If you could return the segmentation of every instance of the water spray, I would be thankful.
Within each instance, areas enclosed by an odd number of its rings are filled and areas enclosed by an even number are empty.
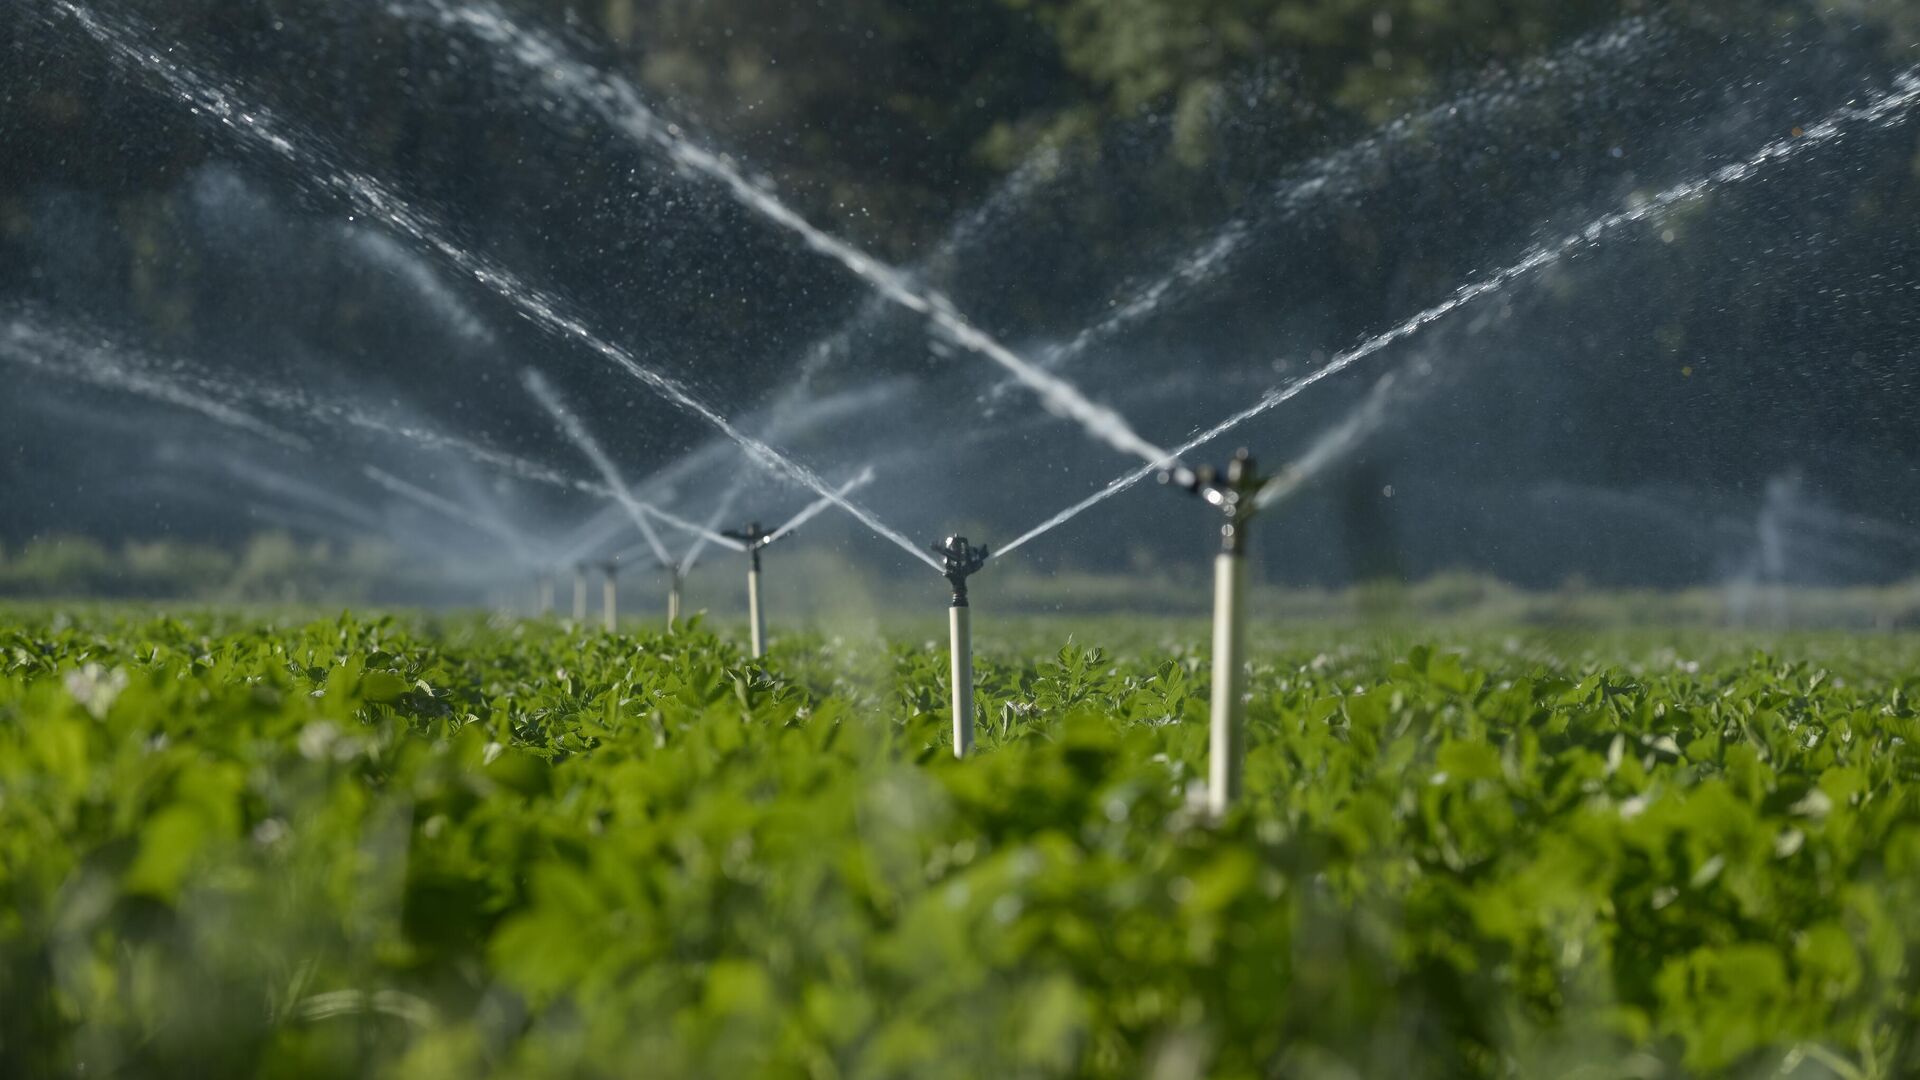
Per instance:
[[[0,331],[0,359],[17,363],[46,375],[84,382],[101,388],[127,393],[199,414],[218,423],[264,439],[297,452],[312,452],[311,442],[255,416],[215,394],[214,387],[202,386],[197,388],[107,341],[66,336],[38,325],[26,315],[15,315]]]
[[[46,10],[70,22],[107,51],[114,62],[145,73],[196,114],[207,117],[250,148],[304,170],[308,186],[342,197],[355,211],[380,222],[412,244],[430,249],[465,276],[497,294],[537,327],[557,337],[580,344],[678,408],[700,418],[738,445],[764,467],[827,496],[832,490],[821,477],[741,429],[677,381],[646,365],[571,315],[557,297],[531,286],[493,260],[456,244],[440,221],[411,205],[374,177],[332,164],[340,157],[328,145],[295,126],[284,126],[269,111],[242,101],[223,82],[205,77],[177,59],[177,48],[166,57],[148,45],[149,34],[141,27],[70,0],[53,0]],[[915,544],[858,503],[835,496],[834,501],[872,531],[931,566],[935,562]]]
[[[740,544],[749,556],[748,593],[751,646],[751,654],[756,660],[765,656],[765,627],[760,588],[761,570],[760,550],[771,542],[772,536],[756,520],[743,529],[724,532],[723,536]]]
[[[789,535],[832,505],[846,505],[845,496],[874,479],[874,470],[868,466],[841,486],[826,493],[777,528],[768,531],[756,520],[743,529],[723,532],[714,537],[717,541],[749,554],[748,600],[751,630],[752,654],[757,659],[765,654],[765,634],[764,613],[760,598],[760,550]],[[672,577],[669,601],[671,616],[676,618],[679,606],[679,584],[697,552],[697,548],[689,552],[689,558],[678,566],[667,566]]]
[[[523,567],[539,566],[539,561],[520,535],[503,522],[489,519],[473,512],[447,498],[419,487],[371,465],[362,467],[362,474],[393,493],[450,519],[472,527],[499,540],[507,547],[516,563]]]
[[[1215,584],[1207,808],[1214,817],[1223,816],[1240,794],[1244,735],[1246,540],[1249,522],[1259,510],[1257,494],[1265,484],[1247,450],[1241,448],[1221,475],[1208,465],[1194,471],[1180,466],[1161,472],[1160,482],[1187,489],[1220,510],[1225,518],[1220,530],[1221,548],[1215,559]]]
[[[1605,237],[1729,184],[1741,183],[1862,127],[1889,127],[1906,122],[1920,107],[1920,66],[1901,73],[1889,89],[1866,96],[1864,103],[1842,106],[1792,135],[1771,141],[1746,157],[1632,202],[1627,208],[1605,214],[1557,240],[1531,248],[1516,262],[1458,287],[1449,297],[1385,331],[1368,338],[1292,381],[1270,389],[1251,405],[1194,434],[1157,461],[1122,473],[1092,494],[1037,525],[1002,547],[1003,555],[1055,529],[1094,506],[1124,492],[1204,444],[1284,404],[1324,380],[1443,319],[1459,309],[1602,241]]]
[[[984,545],[975,547],[963,536],[950,536],[930,548],[942,561],[942,571],[952,589],[949,611],[953,746],[955,758],[964,758],[972,749],[974,735],[970,619],[967,579],[982,568],[989,557],[989,549]]]
[[[490,3],[451,4],[444,0],[415,0],[413,4],[395,3],[389,8],[397,14],[430,20],[504,48],[506,56],[543,81],[547,91],[575,101],[636,142],[654,145],[682,170],[719,182],[742,207],[802,240],[811,249],[839,263],[889,301],[926,318],[953,343],[1000,366],[1035,393],[1049,412],[1077,422],[1091,437],[1150,462],[1160,462],[1170,455],[1138,434],[1116,410],[1088,399],[1080,389],[1020,356],[970,321],[942,294],[924,289],[905,273],[813,225],[745,172],[730,158],[689,139],[678,126],[661,118],[626,78],[603,73],[569,54],[564,44],[534,27],[517,23],[505,9]]]

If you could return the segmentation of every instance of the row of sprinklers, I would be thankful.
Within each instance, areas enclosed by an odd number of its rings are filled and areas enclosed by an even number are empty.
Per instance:
[[[1182,456],[1460,309],[1601,241],[1724,185],[1744,182],[1855,131],[1893,127],[1920,110],[1920,69],[1912,69],[1741,157],[1595,218],[1577,230],[1531,246],[1514,263],[1463,283],[1445,299],[1356,344],[1170,450],[1149,442],[1120,416],[1056,374],[1022,357],[967,319],[944,295],[927,290],[919,279],[814,226],[731,158],[705,147],[654,111],[634,84],[573,54],[566,42],[518,20],[491,0],[398,0],[386,10],[482,42],[533,83],[543,97],[564,96],[613,134],[713,183],[742,207],[863,280],[880,299],[922,317],[951,344],[996,366],[1039,398],[1049,412],[1078,424],[1087,436],[1143,463],[998,549],[1000,557],[1150,475],[1197,494],[1223,515],[1216,579],[1208,800],[1216,813],[1230,806],[1239,790],[1246,530],[1252,517],[1286,490],[1263,482],[1244,451],[1223,471],[1187,469]],[[925,550],[809,469],[744,430],[689,388],[565,311],[568,305],[483,252],[464,246],[431,214],[376,177],[339,166],[349,155],[245,100],[234,86],[190,64],[182,49],[152,47],[151,29],[79,0],[50,0],[27,14],[73,28],[102,46],[113,63],[143,73],[155,87],[254,153],[294,167],[318,190],[329,193],[495,296],[537,328],[572,345],[717,431],[766,471],[814,491],[821,507],[839,506],[876,534],[939,570],[953,586],[950,620],[955,754],[965,756],[973,744],[969,578],[985,565],[990,552],[955,535]],[[663,567],[674,567],[652,525],[653,518],[747,554],[755,654],[764,652],[764,616],[758,601],[760,551],[783,533],[750,528],[721,534],[639,502],[606,455],[537,375],[528,384],[602,474],[602,485],[574,485],[614,499],[626,511]],[[464,518],[465,512],[369,467],[368,474],[400,493]],[[511,530],[473,520],[512,546],[518,542]],[[609,571],[603,583],[611,622],[615,581]],[[584,604],[584,574],[576,578],[576,614]]]
[[[1246,549],[1248,524],[1276,489],[1258,474],[1253,458],[1242,448],[1223,471],[1177,465],[1159,472],[1160,483],[1194,493],[1222,515],[1215,566],[1207,806],[1214,815],[1224,814],[1239,796],[1244,738]],[[949,634],[952,743],[955,758],[965,758],[973,750],[975,724],[969,579],[983,568],[991,555],[989,548],[954,534],[930,546],[950,587]],[[675,524],[698,531],[702,542],[719,543],[747,556],[746,584],[751,656],[765,658],[767,638],[762,591],[762,551],[821,512],[830,502],[821,498],[779,527],[768,531],[756,520],[741,528],[715,532],[676,519]],[[602,591],[601,610],[605,632],[613,633],[618,624],[618,559],[572,566],[572,622],[587,625],[591,573],[598,571]],[[670,632],[681,624],[686,564],[662,558],[661,567],[667,575],[666,622]],[[555,613],[555,575],[544,572],[537,577],[538,607],[542,618]],[[842,493],[871,480],[872,470],[864,470]],[[647,514],[660,512],[641,504]]]

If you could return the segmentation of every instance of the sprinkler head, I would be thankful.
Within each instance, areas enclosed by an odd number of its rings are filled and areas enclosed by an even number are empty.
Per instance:
[[[722,531],[721,535],[744,544],[754,569],[758,570],[760,566],[760,549],[771,542],[771,534],[755,520],[742,529]]]
[[[1246,526],[1257,511],[1255,496],[1266,483],[1248,450],[1243,448],[1235,453],[1223,473],[1207,465],[1194,470],[1176,466],[1162,471],[1159,476],[1161,483],[1180,487],[1200,497],[1221,511],[1227,519],[1221,528],[1222,552],[1237,555],[1243,552]]]
[[[749,550],[763,546],[770,541],[770,534],[759,522],[755,521],[740,529],[722,531],[721,535],[745,544]]]
[[[960,607],[968,606],[966,579],[982,568],[989,557],[989,550],[985,545],[973,546],[963,536],[949,536],[939,543],[930,545],[930,550],[941,558],[943,563],[942,572],[952,587],[952,606]]]

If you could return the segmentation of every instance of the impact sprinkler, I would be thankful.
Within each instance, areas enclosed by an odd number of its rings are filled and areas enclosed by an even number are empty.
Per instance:
[[[615,633],[617,622],[617,581],[618,563],[611,561],[600,563],[599,568],[602,574],[602,609],[604,630],[610,634]]]
[[[1246,571],[1245,550],[1248,525],[1258,508],[1255,497],[1264,483],[1247,449],[1238,450],[1222,475],[1209,466],[1193,471],[1181,465],[1161,472],[1160,482],[1184,488],[1204,499],[1223,513],[1220,550],[1216,557],[1209,757],[1208,809],[1215,817],[1223,815],[1240,794],[1244,729],[1245,656],[1244,651]]]
[[[942,572],[950,584],[952,591],[950,606],[950,647],[952,702],[953,745],[955,758],[964,758],[972,749],[974,731],[970,626],[970,610],[966,580],[982,568],[989,557],[987,546],[974,547],[963,536],[950,536],[930,549],[943,560]]]
[[[554,610],[555,592],[555,583],[552,574],[543,572],[537,576],[537,608],[539,616],[543,619],[550,618]]]
[[[683,577],[678,566],[667,566],[669,578],[667,598],[667,619],[669,632],[677,626],[680,619]]]
[[[745,529],[722,532],[723,536],[741,543],[749,557],[748,590],[751,643],[751,653],[754,658],[763,658],[765,651],[765,625],[760,590],[761,563],[759,551],[771,541],[771,535],[757,521],[750,523]]]
[[[576,564],[573,568],[573,587],[572,620],[575,627],[584,625],[587,614],[587,567],[583,564]]]

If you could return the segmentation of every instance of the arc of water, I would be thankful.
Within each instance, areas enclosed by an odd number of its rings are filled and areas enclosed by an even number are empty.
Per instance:
[[[236,455],[221,458],[218,465],[227,472],[264,493],[286,499],[333,515],[375,534],[383,531],[382,524],[364,509],[315,485],[253,461],[246,457]]]
[[[1750,156],[1693,179],[1673,185],[1629,207],[1602,216],[1556,242],[1531,249],[1521,259],[1479,281],[1460,286],[1448,299],[1424,310],[1395,327],[1366,340],[1329,360],[1325,365],[1267,393],[1251,405],[1190,437],[1168,454],[1168,464],[1221,435],[1293,399],[1306,390],[1471,303],[1600,240],[1626,226],[1641,222],[1661,211],[1723,185],[1744,181],[1771,167],[1790,161],[1855,129],[1904,123],[1920,103],[1920,66],[1901,72],[1889,90],[1869,95],[1864,104],[1843,106],[1791,136],[1770,142]],[[1050,531],[1086,510],[1131,488],[1160,468],[1151,464],[1122,474],[1095,493],[1051,517],[1001,547],[1003,555]]]
[[[858,418],[893,401],[900,387],[899,380],[889,380],[826,396],[796,411],[781,413],[779,404],[739,419],[739,425],[754,431],[762,441],[773,442],[796,438]],[[675,497],[679,487],[685,484],[701,485],[711,475],[729,475],[742,484],[762,474],[779,481],[787,478],[760,469],[751,455],[741,453],[738,444],[718,436],[659,469],[635,486],[634,495],[659,504]],[[593,515],[569,533],[563,542],[564,549],[577,553],[591,552],[610,542],[626,527],[624,516],[617,506],[609,505],[604,511]],[[739,454],[745,470],[730,459]],[[718,521],[708,527],[718,529]]]
[[[664,543],[647,518],[654,517],[685,531],[702,536],[709,542],[744,550],[737,542],[677,515],[637,499],[614,463],[578,416],[566,406],[550,383],[536,371],[529,369],[524,374],[524,380],[530,392],[549,413],[601,473],[605,484],[602,490],[624,508],[644,538],[648,548],[662,567],[672,569],[675,564]]]
[[[246,391],[271,407],[302,411],[315,416],[323,416],[340,423],[381,436],[410,443],[423,448],[456,454],[519,479],[559,489],[599,495],[600,488],[590,481],[563,473],[544,464],[465,438],[404,421],[383,418],[352,405],[319,399],[289,388],[255,386]]]
[[[762,547],[791,533],[834,505],[834,501],[823,497],[810,503],[785,523],[768,534],[762,542]],[[708,543],[718,543],[737,551],[746,551],[745,545],[724,535],[709,535],[705,529],[697,537],[676,569],[677,574],[683,578],[690,572],[699,555]],[[724,520],[742,486],[737,480],[723,494],[709,518],[710,523]],[[837,493],[843,497],[870,483],[876,474],[871,465],[865,466],[852,478],[837,488]],[[623,552],[619,557],[624,558],[629,552]]]
[[[734,161],[693,142],[677,125],[664,120],[645,103],[631,81],[596,69],[571,55],[558,41],[536,29],[520,24],[501,8],[485,0],[456,5],[439,0],[393,0],[388,10],[404,17],[423,18],[472,35],[503,50],[549,86],[586,105],[616,130],[664,152],[676,165],[719,182],[744,207],[801,239],[809,248],[839,263],[895,304],[926,317],[962,347],[996,363],[1037,394],[1046,409],[1076,422],[1091,436],[1123,452],[1157,463],[1167,455],[1139,435],[1116,410],[1089,400],[1076,386],[1024,359],[965,318],[942,293],[920,289],[904,272],[816,227],[760,184],[748,178]]]
[[[767,536],[765,543],[770,544],[790,534],[833,505],[832,500],[823,497],[807,505],[784,524],[778,527]],[[864,466],[858,474],[837,489],[840,494],[845,495],[866,485],[874,479],[875,473],[872,465]]]
[[[1783,514],[1798,520],[1814,531],[1830,535],[1836,533],[1867,536],[1896,543],[1911,548],[1920,548],[1920,533],[1857,513],[1826,512],[1814,507],[1792,502],[1782,508]]]
[[[484,518],[448,499],[419,487],[374,466],[368,465],[361,469],[364,475],[392,493],[443,516],[492,536],[507,546],[518,563],[530,567],[539,565],[537,559],[516,533]]]
[[[101,15],[73,0],[54,0],[48,9],[73,21],[113,57],[154,77],[176,96],[254,148],[305,169],[309,181],[342,198],[359,211],[429,249],[476,283],[490,290],[544,331],[582,346],[636,380],[673,405],[712,425],[766,467],[826,496],[832,489],[820,476],[743,431],[672,378],[639,363],[630,353],[600,336],[579,319],[562,312],[559,300],[531,287],[491,259],[458,246],[434,219],[398,198],[387,187],[364,173],[332,166],[317,153],[302,150],[264,110],[243,104],[231,93],[141,42],[139,33],[123,23]],[[855,502],[843,500],[837,503],[872,531],[936,570],[939,564],[904,535]]]
[[[351,404],[317,397],[299,388],[231,377],[218,378],[178,357],[151,355],[120,342],[100,339],[66,320],[32,310],[14,312],[0,340],[0,355],[60,375],[135,392],[210,415],[226,424],[228,417],[247,418],[281,435],[275,441],[296,440],[295,449],[311,450],[310,442],[247,414],[236,402],[276,413],[327,420],[429,449],[454,453],[522,479],[562,489],[599,494],[599,486],[535,462],[468,439],[378,415]],[[45,364],[47,355],[73,360],[73,371]],[[31,344],[34,351],[8,350],[8,338]]]
[[[800,352],[793,379],[787,382],[759,419],[748,424],[769,442],[783,433],[798,434],[829,420],[841,410],[827,407],[836,402],[852,403],[870,398],[876,401],[889,390],[884,382],[818,401],[804,419],[795,415],[805,402],[816,376],[829,362],[851,350],[855,336],[878,321],[884,313],[897,310],[885,297],[870,293],[852,316]],[[995,219],[1055,174],[1062,164],[1059,153],[1045,146],[1025,158],[986,200],[964,215],[914,271],[915,276],[957,257]],[[692,470],[714,455],[716,447],[733,447],[729,441],[722,440],[691,452],[642,482],[636,492]],[[748,474],[737,471],[703,527],[716,532],[748,482]],[[697,534],[679,564],[682,577],[691,572],[710,541]],[[590,550],[604,539],[583,536],[574,543],[577,551]],[[592,521],[580,527],[583,533],[596,527]]]
[[[104,344],[85,343],[48,333],[22,319],[14,319],[0,335],[0,356],[45,374],[72,379],[107,389],[117,390],[194,412],[218,423],[294,450],[310,450],[312,444],[247,412],[194,391],[164,376],[116,362]],[[58,357],[66,363],[52,362],[48,357]]]
[[[792,413],[807,395],[817,374],[834,358],[851,349],[854,336],[894,308],[884,297],[870,293],[855,314],[829,333],[813,342],[801,352],[795,375],[767,409],[765,421],[757,426],[765,438],[789,425]],[[1059,153],[1045,146],[1031,154],[1012,171],[988,199],[963,216],[945,235],[913,275],[918,277],[923,270],[955,258],[1004,208],[1017,203],[1061,166]],[[719,529],[749,479],[746,473],[736,473],[704,525],[710,531]],[[684,578],[698,562],[709,542],[705,535],[697,535],[680,562],[679,573]],[[656,473],[655,480],[675,470],[675,465]],[[676,464],[681,467],[701,452],[697,451]]]
[[[715,530],[674,513],[650,504],[644,504],[649,514],[687,534],[704,540],[709,543],[718,544],[731,550],[744,551],[744,546],[721,533]],[[670,560],[664,565],[670,568],[675,564]]]
[[[731,513],[732,507],[745,487],[747,474],[739,472],[728,485],[705,522],[705,528],[695,536],[676,568],[678,575],[683,579],[691,572],[706,548],[713,541],[709,538],[718,534],[718,530]]]
[[[541,374],[531,368],[523,372],[523,383],[531,394],[598,470],[618,503],[624,508],[662,567],[673,567],[673,559],[647,517],[652,509],[635,499],[616,466],[582,421],[560,398],[559,394]]]
[[[1487,108],[1531,103],[1552,74],[1570,67],[1579,75],[1603,62],[1632,60],[1661,38],[1665,28],[1647,16],[1632,16],[1604,30],[1586,35],[1548,56],[1431,107],[1398,117],[1363,139],[1316,158],[1296,169],[1269,194],[1260,211],[1237,217],[1183,255],[1165,273],[1133,291],[1106,315],[1042,357],[1049,370],[1058,370],[1095,345],[1161,311],[1170,302],[1220,278],[1261,229],[1292,220],[1330,200],[1355,193],[1365,180],[1391,165],[1390,151],[1407,140],[1431,140],[1436,129],[1465,117],[1471,122],[1482,121]]]
[[[1360,405],[1342,420],[1317,438],[1305,453],[1290,463],[1255,493],[1253,503],[1256,511],[1267,509],[1291,497],[1331,466],[1357,449],[1384,423],[1400,380],[1397,372],[1389,372],[1377,381]]]
[[[248,516],[293,529],[302,529],[343,541],[352,541],[365,535],[331,518],[259,500],[248,500],[242,505]]]

